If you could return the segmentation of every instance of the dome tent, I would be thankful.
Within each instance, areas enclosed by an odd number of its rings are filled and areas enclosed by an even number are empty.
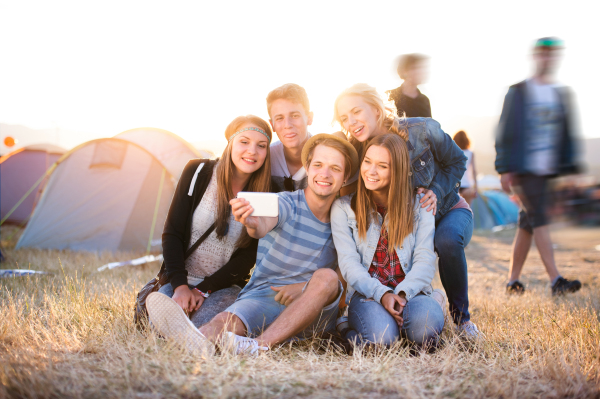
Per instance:
[[[54,144],[43,143],[22,147],[0,158],[0,218],[2,222],[6,221],[14,223],[25,223],[31,214],[38,198],[39,188],[44,188],[46,172],[67,150]]]
[[[146,131],[145,146],[120,137],[93,140],[76,147],[63,156],[50,176],[45,189],[28,225],[17,244],[17,248],[30,247],[97,251],[102,250],[145,250],[150,248],[152,242],[159,242],[172,196],[183,166],[191,159],[199,156],[198,152],[183,140],[168,132],[158,129],[144,128],[139,130]],[[162,140],[163,146],[154,147],[154,140]]]

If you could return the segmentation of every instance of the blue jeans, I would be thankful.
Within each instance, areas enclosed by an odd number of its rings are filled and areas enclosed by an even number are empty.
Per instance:
[[[233,284],[231,287],[212,292],[209,297],[205,299],[201,307],[190,315],[190,319],[194,325],[198,328],[207,323],[218,314],[234,303],[241,290],[241,288]],[[161,287],[158,292],[172,298],[174,294],[174,290],[169,282]]]
[[[444,315],[439,303],[427,295],[419,294],[409,301],[403,311],[402,315],[404,322],[401,330],[397,325],[396,321],[384,307],[373,299],[367,299],[356,291],[351,300],[348,313],[350,330],[346,334],[345,338],[355,342],[391,345],[402,337],[417,345],[430,344],[436,345],[439,334],[442,332],[444,325]]]
[[[464,249],[470,241],[473,233],[473,215],[469,209],[452,209],[437,222],[434,240],[435,249],[439,257],[439,269],[441,281],[448,298],[450,314],[456,324],[470,320],[468,293],[468,281],[467,264]]]

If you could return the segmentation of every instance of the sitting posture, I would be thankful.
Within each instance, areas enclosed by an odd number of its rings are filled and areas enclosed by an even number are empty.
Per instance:
[[[214,344],[219,343],[222,349],[230,346],[237,353],[256,353],[288,340],[304,339],[324,331],[334,329],[342,291],[337,272],[337,256],[332,237],[330,221],[330,208],[344,181],[358,169],[358,157],[356,151],[346,140],[327,134],[318,134],[308,140],[302,152],[302,160],[307,172],[307,188],[293,192],[278,193],[279,213],[277,217],[251,217],[253,210],[248,201],[241,198],[230,201],[234,218],[245,226],[250,236],[259,240],[255,270],[249,282],[232,305],[199,330],[192,326],[171,299],[159,293],[150,294],[147,304],[151,322],[164,337],[181,339],[190,351],[214,352]],[[176,324],[181,327],[177,330],[168,327]]]
[[[182,310],[191,313],[192,322],[197,326],[203,325],[234,302],[241,289],[249,277],[249,273],[255,262],[258,241],[250,237],[243,226],[230,213],[229,201],[240,191],[270,191],[270,168],[269,145],[272,134],[269,124],[258,116],[239,116],[231,122],[224,133],[229,142],[220,160],[192,160],[184,168],[171,204],[163,234],[163,245],[166,270],[170,282],[160,288],[159,292],[173,298]],[[190,249],[205,233],[209,233],[196,249]]]
[[[444,325],[443,308],[445,297],[440,290],[433,291],[430,285],[435,273],[435,260],[434,243],[435,219],[432,213],[419,206],[413,191],[410,176],[410,157],[406,143],[399,135],[388,134],[375,137],[367,144],[360,168],[357,193],[340,198],[333,203],[331,215],[334,241],[338,254],[339,267],[349,287],[349,327],[340,331],[347,339],[389,345],[398,340],[401,336],[416,344],[434,344]],[[437,302],[431,295],[437,295]],[[340,325],[345,326],[342,319]]]
[[[463,152],[441,128],[439,123],[429,118],[397,118],[393,104],[385,104],[380,94],[372,87],[366,84],[359,83],[345,90],[338,96],[334,105],[334,117],[346,133],[361,156],[368,141],[377,136],[390,133],[397,134],[406,141],[409,150],[411,166],[410,175],[417,193],[422,193],[421,206],[432,212],[435,217],[434,247],[439,257],[439,271],[442,284],[448,296],[450,313],[461,334],[469,338],[477,338],[482,337],[477,327],[471,320],[469,309],[467,261],[464,250],[471,238],[473,230],[473,214],[468,204],[458,193],[461,179],[466,169],[465,165],[466,157]],[[341,191],[343,196],[353,191],[350,186]]]

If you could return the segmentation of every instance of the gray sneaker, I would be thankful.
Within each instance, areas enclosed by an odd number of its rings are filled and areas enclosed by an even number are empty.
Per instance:
[[[457,328],[460,335],[461,335],[468,339],[480,339],[484,337],[484,334],[478,330],[476,324],[469,320],[460,324]]]
[[[349,328],[349,321],[348,316],[342,316],[336,319],[336,330],[341,334],[345,329]]]
[[[228,349],[232,351],[238,355],[248,355],[252,356],[257,357],[261,351],[267,351],[270,349],[267,347],[260,346],[256,340],[251,338],[237,335],[232,332],[227,332],[223,337],[223,345],[222,349]]]
[[[147,297],[146,304],[151,325],[166,339],[173,340],[185,347],[190,353],[210,355],[214,355],[215,351],[215,347],[194,325],[185,314],[182,308],[173,300],[167,296],[158,292],[154,292]]]

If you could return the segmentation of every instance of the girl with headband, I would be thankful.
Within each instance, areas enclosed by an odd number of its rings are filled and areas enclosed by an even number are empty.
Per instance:
[[[164,261],[169,282],[160,288],[159,292],[169,296],[185,311],[191,314],[191,321],[198,327],[206,323],[233,303],[249,276],[250,270],[255,265],[258,240],[250,238],[243,225],[235,220],[230,211],[229,201],[237,196],[238,191],[269,192],[271,183],[270,148],[272,133],[269,123],[256,116],[249,115],[236,117],[226,128],[225,133],[228,144],[219,160],[198,159],[189,161],[183,171],[173,198],[165,224],[162,241]],[[206,236],[192,253],[188,251],[202,236]]]
[[[470,319],[468,293],[468,280],[467,265],[464,249],[471,239],[473,228],[473,214],[468,204],[458,193],[461,179],[465,171],[466,155],[441,128],[439,123],[430,118],[398,118],[394,105],[385,103],[381,95],[372,87],[366,84],[359,83],[343,91],[337,98],[334,105],[334,120],[339,122],[351,142],[362,157],[362,151],[369,140],[377,136],[388,133],[397,134],[406,141],[411,160],[411,170],[408,172],[412,179],[414,188],[423,195],[420,201],[422,207],[432,212],[435,217],[435,227],[434,246],[439,258],[439,267],[440,277],[448,298],[450,313],[460,333],[469,338],[479,338],[481,334],[476,326]],[[345,189],[345,194],[352,190]]]

